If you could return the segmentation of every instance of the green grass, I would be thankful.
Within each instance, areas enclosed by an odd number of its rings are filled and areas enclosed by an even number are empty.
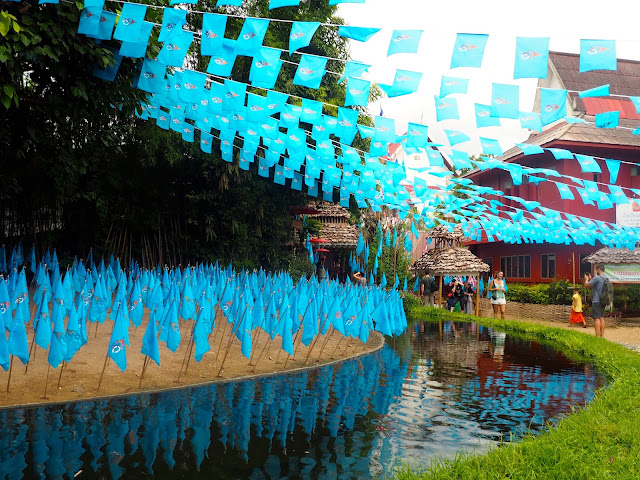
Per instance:
[[[483,455],[462,454],[451,460],[441,459],[419,469],[404,466],[396,471],[394,478],[398,480],[433,479],[585,479],[593,480],[610,479],[640,479],[640,355],[612,342],[583,333],[519,321],[505,321],[486,318],[477,319],[432,308],[412,305],[406,308],[408,321],[439,320],[474,321],[518,336],[522,335],[542,341],[572,356],[584,357],[608,378],[607,386],[598,391],[593,401],[584,408],[577,408],[569,415],[550,426],[547,432],[537,435],[525,435],[519,442],[501,444]]]

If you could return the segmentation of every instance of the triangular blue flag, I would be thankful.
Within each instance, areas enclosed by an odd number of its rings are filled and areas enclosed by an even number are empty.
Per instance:
[[[621,161],[617,160],[605,159],[605,162],[609,171],[609,183],[614,184],[616,183],[620,167]]]
[[[338,34],[343,37],[362,42],[366,42],[374,35],[382,29],[378,28],[358,27],[350,26],[340,26],[338,30]]]

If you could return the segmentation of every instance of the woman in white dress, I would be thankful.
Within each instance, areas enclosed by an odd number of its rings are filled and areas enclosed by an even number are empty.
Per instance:
[[[488,289],[491,293],[491,302],[494,313],[494,318],[496,318],[499,310],[501,315],[501,319],[505,320],[506,310],[506,300],[504,278],[503,280],[504,275],[502,271],[499,271],[496,276],[491,282]]]

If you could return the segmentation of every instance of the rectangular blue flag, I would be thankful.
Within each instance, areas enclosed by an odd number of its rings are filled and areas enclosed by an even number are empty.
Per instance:
[[[536,78],[543,79],[547,77],[548,60],[549,52],[549,37],[516,37],[516,48],[513,79],[526,78]]]
[[[436,111],[436,117],[438,122],[449,119],[459,119],[458,109],[457,102],[455,98],[444,98],[444,99],[434,96]]]
[[[146,13],[146,5],[138,4],[125,3],[122,8],[118,22],[113,35],[114,39],[126,42],[133,42],[138,40]]]
[[[450,68],[464,67],[481,68],[485,47],[488,39],[488,35],[482,34],[468,34],[458,33],[454,46],[452,55]]]
[[[201,40],[201,55],[206,55],[215,56],[222,47],[227,21],[227,16],[225,15],[210,13],[204,13],[203,16],[202,35]]]
[[[454,77],[442,76],[439,96],[442,98],[448,95],[457,93],[462,94],[467,94],[469,80],[461,78]]]
[[[230,76],[233,67],[237,56],[235,50],[236,41],[231,39],[224,38],[222,42],[222,48],[216,51],[216,54],[211,57],[207,68],[207,72],[218,76],[226,77]]]
[[[574,200],[575,198],[570,188],[567,184],[561,182],[555,181],[557,182],[554,182],[559,192],[561,199],[566,200]]]
[[[470,140],[470,137],[463,133],[459,131],[445,129],[444,131],[451,146],[455,146],[457,144],[466,142]]]
[[[491,106],[479,104],[475,103],[475,108],[476,128],[480,128],[496,126],[500,126],[500,122],[499,118],[491,115]]]
[[[373,138],[378,141],[390,143],[395,142],[396,138],[395,129],[395,121],[394,119],[378,116],[374,116],[375,128],[375,133]]]
[[[595,123],[597,128],[615,128],[619,125],[620,111],[609,111],[595,114]]]
[[[169,66],[182,67],[185,58],[190,46],[193,41],[193,32],[188,32],[181,29],[180,33],[171,36],[164,44],[157,58],[158,61]]]
[[[380,84],[379,85],[390,98],[410,94],[417,91],[422,77],[422,73],[404,70],[396,70],[394,81],[391,86]]]
[[[293,80],[293,84],[315,89],[319,88],[325,72],[325,67],[327,62],[327,58],[320,57],[303,54],[297,69]]]
[[[408,124],[406,146],[408,147],[425,148],[428,143],[428,126],[409,122]]]
[[[543,127],[565,117],[567,113],[566,101],[567,91],[562,89],[553,89],[541,88],[540,91],[541,119]]]
[[[103,10],[99,16],[99,22],[97,31],[91,33],[87,33],[86,35],[97,40],[110,40],[112,35],[117,15],[115,13],[109,12]]]
[[[596,70],[617,70],[616,44],[614,40],[603,40],[581,39],[580,44],[580,73]]]
[[[514,85],[493,83],[492,87],[491,116],[496,117],[515,119],[519,118],[519,85]]]
[[[498,141],[494,139],[479,137],[482,146],[483,154],[500,156],[504,153]]]
[[[366,64],[354,61],[347,61],[343,72],[341,77],[338,81],[338,83],[343,82],[346,78],[351,77],[355,77],[359,78],[362,74],[368,70],[372,66]]]
[[[160,33],[158,37],[158,42],[163,42],[170,38],[173,35],[179,34],[183,31],[183,27],[186,23],[187,10],[175,8],[163,8],[163,20]]]
[[[299,5],[300,1],[301,0],[270,0],[269,3],[269,10],[271,10],[277,8],[288,6],[295,6]]]
[[[399,53],[417,53],[421,37],[423,30],[393,30],[392,36],[390,42],[387,53],[387,56]]]
[[[366,80],[349,77],[347,85],[344,106],[364,106],[368,105],[370,88],[370,82]]]
[[[123,41],[120,48],[119,55],[134,58],[144,58],[147,50],[148,43],[154,24],[151,22],[144,22],[140,30],[140,32],[136,40],[132,41]]]
[[[295,51],[308,46],[310,43],[313,36],[321,24],[318,22],[311,22],[295,21],[292,25],[289,37],[289,54],[291,54]]]
[[[251,66],[250,74],[249,78],[252,84],[257,87],[270,89],[274,87],[283,62],[280,60],[281,50],[267,47],[260,47],[255,53]]]
[[[236,55],[253,56],[256,54],[261,47],[269,24],[269,20],[261,18],[245,18],[245,20],[241,31],[237,39],[235,50]]]
[[[588,155],[575,154],[575,156],[580,165],[581,169],[583,173],[601,173],[601,169],[596,160],[592,157]]]
[[[519,118],[520,124],[522,128],[536,131],[541,132],[542,128],[541,116],[539,113],[531,112],[519,112]]]

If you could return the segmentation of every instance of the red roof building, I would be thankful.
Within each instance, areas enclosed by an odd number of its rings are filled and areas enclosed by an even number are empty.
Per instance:
[[[638,127],[640,117],[629,99],[615,95],[640,96],[640,62],[618,60],[618,71],[579,72],[579,55],[550,52],[547,80],[539,80],[539,87],[569,90],[568,106],[569,114],[593,123],[596,114],[616,110],[620,111],[620,129],[599,129],[592,124],[559,122],[550,126],[540,134],[532,135],[525,143],[547,148],[556,148],[594,157],[602,173],[583,173],[581,166],[575,158],[558,160],[548,151],[540,154],[524,155],[521,149],[515,147],[507,151],[500,160],[516,163],[527,167],[552,169],[563,175],[598,182],[600,191],[610,193],[606,184],[614,183],[623,188],[640,188],[640,168],[636,165],[640,156],[640,137],[631,132]],[[490,265],[492,272],[503,271],[508,280],[526,283],[552,282],[555,278],[578,282],[584,271],[590,270],[590,265],[580,263],[584,258],[603,246],[597,242],[595,246],[584,245],[528,244],[506,244],[502,242],[489,242],[484,235],[481,242],[468,242],[471,251]],[[512,195],[527,200],[540,202],[542,206],[562,212],[612,223],[620,222],[621,207],[630,209],[629,205],[600,210],[597,205],[586,205],[573,188],[575,200],[562,200],[555,182],[562,182],[572,186],[581,186],[564,177],[548,177],[547,181],[533,182],[525,175],[521,185],[514,185],[509,171],[493,170],[473,171],[465,176],[475,183],[503,191],[505,195]],[[575,91],[587,90],[609,83],[611,96],[580,99]],[[612,182],[605,159],[622,160],[616,181]],[[520,203],[507,199],[496,198],[507,205],[521,209]],[[540,111],[539,93],[535,99],[534,111]],[[629,190],[624,190],[627,197],[632,196]]]

